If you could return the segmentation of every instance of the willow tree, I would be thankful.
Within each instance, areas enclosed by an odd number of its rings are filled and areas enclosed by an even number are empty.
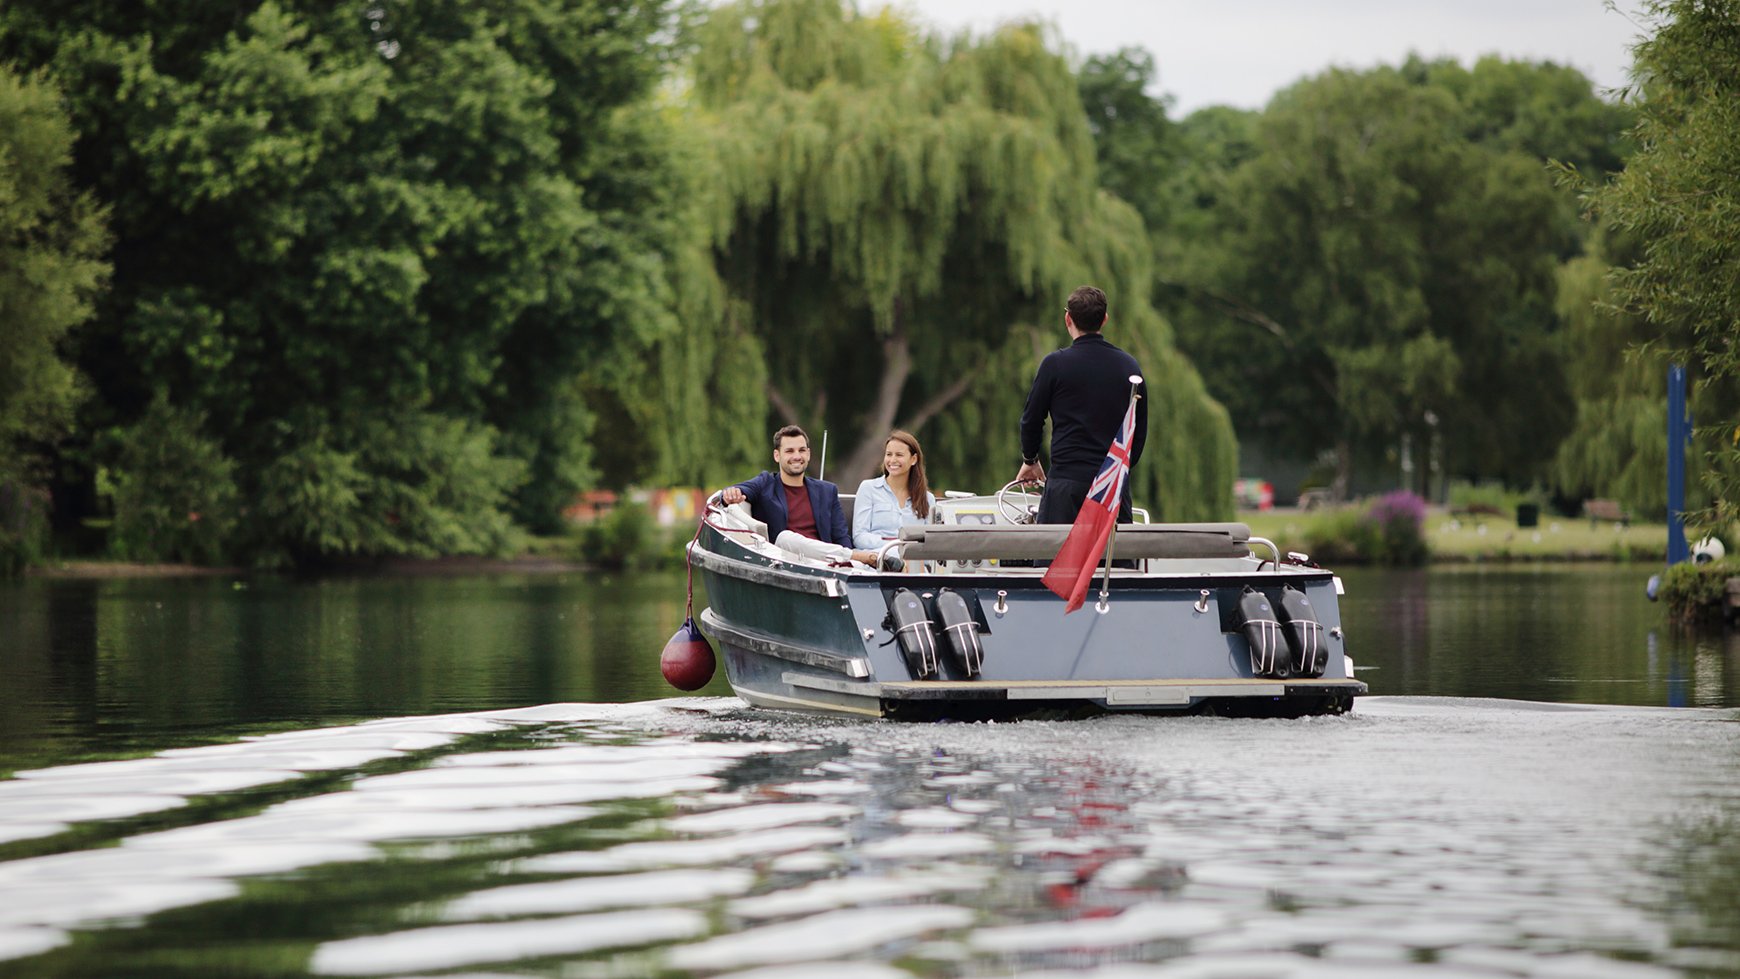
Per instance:
[[[1067,342],[1061,321],[1064,297],[1081,282],[1099,283],[1113,299],[1108,335],[1144,363],[1153,404],[1149,458],[1136,474],[1136,495],[1179,520],[1229,511],[1235,452],[1229,421],[1173,346],[1168,328],[1146,303],[1151,262],[1141,220],[1129,206],[1100,190],[1092,141],[1074,74],[1034,26],[1010,26],[984,38],[926,36],[895,13],[860,14],[835,0],[765,0],[718,7],[699,31],[688,104],[710,151],[706,228],[726,296],[762,349],[773,421],[793,420],[834,435],[829,477],[848,484],[873,472],[888,428],[907,427],[925,439],[935,484],[981,488],[1011,479],[1018,465],[1017,420],[1028,382],[1044,353]]]
[[[1694,0],[1653,0],[1644,6],[1654,23],[1654,32],[1634,49],[1634,73],[1641,85],[1637,124],[1631,134],[1638,148],[1622,175],[1592,193],[1591,203],[1606,228],[1635,245],[1636,253],[1620,260],[1608,278],[1615,306],[1646,324],[1648,336],[1638,352],[1685,364],[1692,372],[1697,402],[1696,447],[1702,457],[1702,480],[1715,505],[1715,516],[1727,523],[1740,513],[1740,346],[1734,341],[1740,333],[1740,185],[1733,179],[1740,156],[1740,24],[1732,5]]]
[[[1609,277],[1611,268],[1599,253],[1569,260],[1559,272],[1558,312],[1566,324],[1566,364],[1576,409],[1575,424],[1555,454],[1553,476],[1562,491],[1574,497],[1605,496],[1617,497],[1638,513],[1662,513],[1666,505],[1667,423],[1665,359],[1643,347],[1649,340],[1647,324],[1615,307]]]

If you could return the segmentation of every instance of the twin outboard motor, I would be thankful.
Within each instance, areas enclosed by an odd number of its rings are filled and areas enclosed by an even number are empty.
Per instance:
[[[984,654],[977,623],[965,599],[956,592],[945,588],[937,593],[933,603],[935,622],[940,625],[956,663],[968,678],[978,677],[983,664]]]
[[[939,668],[936,639],[933,633],[925,603],[909,589],[902,588],[895,591],[889,599],[889,611],[892,627],[902,653],[914,677],[918,679],[936,678]]]
[[[1327,651],[1323,626],[1318,621],[1306,595],[1290,585],[1283,585],[1278,608],[1272,605],[1266,595],[1247,584],[1241,594],[1237,605],[1240,629],[1250,648],[1253,676],[1286,679],[1294,677],[1321,677],[1327,664]]]
[[[1253,676],[1287,678],[1291,676],[1291,657],[1282,655],[1284,643],[1280,623],[1266,595],[1246,584],[1237,603],[1240,626],[1249,646]]]
[[[967,678],[977,677],[982,669],[984,655],[978,623],[967,601],[955,591],[945,588],[921,597],[907,588],[899,588],[889,598],[889,626],[894,633],[910,670],[916,679],[936,679],[939,673],[939,645],[937,634],[941,633],[954,663]]]
[[[1323,626],[1317,621],[1307,595],[1289,585],[1284,584],[1279,605],[1279,618],[1292,654],[1291,672],[1296,676],[1316,678],[1322,676],[1328,660]]]

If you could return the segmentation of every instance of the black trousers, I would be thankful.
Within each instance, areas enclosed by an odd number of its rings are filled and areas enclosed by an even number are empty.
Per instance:
[[[1091,486],[1091,481],[1084,481],[1049,478],[1037,511],[1036,524],[1074,524]],[[1133,523],[1130,488],[1126,479],[1120,503],[1118,523]],[[1136,568],[1137,562],[1117,559],[1114,553],[1113,568]],[[1040,560],[1032,562],[1034,567],[1046,567],[1051,562]]]
[[[1066,480],[1053,478],[1047,481],[1038,509],[1036,524],[1073,524],[1091,486],[1091,481]],[[1118,523],[1133,523],[1131,495],[1127,480],[1123,488],[1118,517]]]

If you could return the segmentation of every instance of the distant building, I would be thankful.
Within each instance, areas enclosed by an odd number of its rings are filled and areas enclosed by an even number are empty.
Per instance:
[[[578,494],[572,503],[563,510],[564,519],[573,524],[587,524],[599,519],[614,509],[618,502],[618,494],[608,490],[590,490]]]
[[[659,489],[630,491],[630,498],[635,502],[645,505],[659,526],[694,525],[702,512],[708,494],[706,490],[695,488],[665,488]]]
[[[571,524],[587,524],[602,518],[625,500],[644,506],[655,522],[661,526],[694,525],[705,505],[707,490],[683,487],[678,488],[632,489],[621,495],[609,490],[591,490],[578,494],[573,501],[563,512],[564,519]]]

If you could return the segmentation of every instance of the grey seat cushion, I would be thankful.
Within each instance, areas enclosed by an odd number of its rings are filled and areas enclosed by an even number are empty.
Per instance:
[[[901,528],[901,539],[909,542],[901,553],[908,560],[1044,560],[1053,558],[1069,534],[1070,524],[984,527],[937,525],[910,525]],[[1196,523],[1188,524],[1119,524],[1110,547],[1118,559],[1243,557],[1249,554],[1249,527],[1241,523]]]

